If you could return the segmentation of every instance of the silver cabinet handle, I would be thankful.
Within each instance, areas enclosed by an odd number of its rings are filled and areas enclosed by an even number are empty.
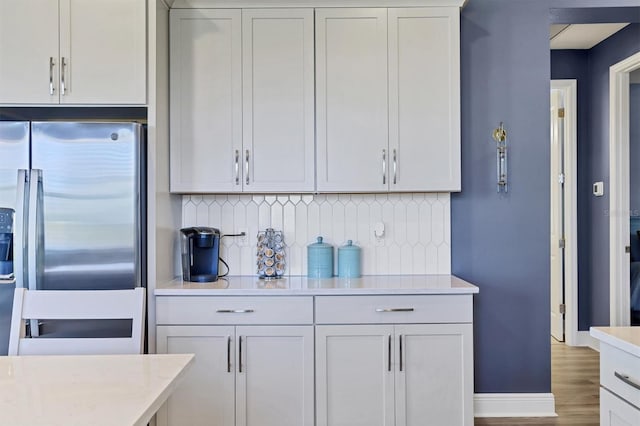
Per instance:
[[[252,313],[255,311],[252,309],[240,309],[236,310],[228,309],[220,309],[215,312],[220,313]]]
[[[54,95],[55,91],[53,76],[53,69],[55,65],[53,57],[50,57],[49,62],[49,91],[50,95]]]
[[[388,371],[391,372],[392,370],[391,359],[392,341],[392,337],[389,333],[388,338]]]
[[[628,385],[631,386],[636,389],[640,390],[640,382],[637,381],[632,378],[628,375],[623,373],[620,373],[616,371],[614,374],[617,378],[621,380]]]
[[[393,149],[393,183],[394,185],[397,184],[397,154],[396,149]]]
[[[245,170],[246,180],[245,178],[246,185],[249,185],[250,183],[249,170],[249,164],[250,154],[249,150],[246,150],[245,155]]]
[[[382,182],[384,186],[386,183],[386,149],[383,149],[382,152]]]
[[[231,371],[231,337],[229,336],[227,336],[227,372],[230,373]]]
[[[403,336],[401,335],[399,335],[399,371],[403,372]]]
[[[378,308],[374,311],[379,312],[410,312],[414,311],[414,308]]]
[[[61,60],[61,94],[65,96],[66,91],[65,76],[65,71],[67,63],[64,57],[62,57]]]
[[[241,373],[242,373],[242,336],[239,336],[239,346],[238,365],[238,372]]]
[[[235,184],[238,185],[240,184],[239,171],[239,150],[235,150],[235,164],[234,168],[235,172]]]

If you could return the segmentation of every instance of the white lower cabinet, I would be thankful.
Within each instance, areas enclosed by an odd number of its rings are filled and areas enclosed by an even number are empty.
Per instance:
[[[192,353],[196,355],[195,362],[180,386],[171,396],[158,414],[158,426],[207,425],[224,426],[313,426],[314,419],[313,360],[313,326],[158,326],[158,353]]]
[[[473,294],[403,295],[359,295],[185,296],[171,295],[156,297],[157,349],[158,353],[195,353],[195,361],[182,382],[158,413],[158,426],[473,426]]]
[[[640,408],[635,407],[610,392],[606,389],[600,387],[600,426],[635,426],[640,425]]]
[[[433,324],[413,325],[397,324],[393,325],[329,325],[316,327],[316,376],[317,426],[382,426],[473,425],[472,324]]]

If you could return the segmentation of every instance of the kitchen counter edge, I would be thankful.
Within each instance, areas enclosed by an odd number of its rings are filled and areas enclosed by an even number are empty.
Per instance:
[[[602,342],[634,355],[640,358],[640,327],[590,327],[590,335]]]
[[[396,295],[427,294],[472,294],[480,292],[478,287],[453,275],[372,275],[359,278],[341,278],[313,279],[302,276],[292,276],[281,279],[268,281],[259,279],[255,276],[233,276],[222,278],[215,282],[206,283],[186,282],[179,278],[168,281],[158,281],[154,294],[158,296],[240,296],[257,295],[261,296],[320,295],[369,295],[392,294]]]

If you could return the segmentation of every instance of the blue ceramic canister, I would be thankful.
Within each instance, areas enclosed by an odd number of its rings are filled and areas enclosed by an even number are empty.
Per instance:
[[[348,240],[346,245],[338,248],[338,277],[345,278],[357,278],[361,277],[361,248],[353,244],[352,240]]]
[[[307,276],[310,278],[331,278],[333,275],[333,246],[323,242],[323,238],[319,236],[316,243],[311,244],[307,246]]]

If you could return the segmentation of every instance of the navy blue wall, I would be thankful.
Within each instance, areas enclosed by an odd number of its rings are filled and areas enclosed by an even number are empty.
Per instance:
[[[577,237],[579,258],[581,253],[588,253],[590,249],[590,216],[589,203],[591,195],[591,182],[589,170],[590,147],[588,141],[589,86],[588,50],[551,50],[551,79],[577,79],[577,104],[578,108],[577,127],[577,153],[578,157],[577,172],[577,198],[578,208],[577,227],[578,233]],[[588,277],[588,262],[578,262],[578,330],[588,330],[590,323],[590,289]]]
[[[635,216],[640,216],[640,84],[631,84],[630,87],[630,206],[631,214]]]
[[[461,13],[462,156],[462,193],[452,195],[452,273],[479,285],[480,292],[475,299],[475,392],[550,392],[549,235],[549,98],[550,62],[549,39],[550,8],[613,6],[637,6],[639,0],[471,0]],[[501,121],[505,124],[510,145],[510,193],[498,196],[495,191],[495,145],[490,133]]]
[[[609,67],[635,53],[640,52],[640,24],[632,24],[596,46],[589,51],[589,92],[590,96],[589,127],[589,144],[591,148],[590,169],[592,181],[605,181],[605,197],[590,197],[591,243],[587,261],[589,265],[588,275],[591,293],[590,316],[590,326],[609,325],[609,264],[607,260],[609,256],[609,199],[608,195],[609,181]]]

